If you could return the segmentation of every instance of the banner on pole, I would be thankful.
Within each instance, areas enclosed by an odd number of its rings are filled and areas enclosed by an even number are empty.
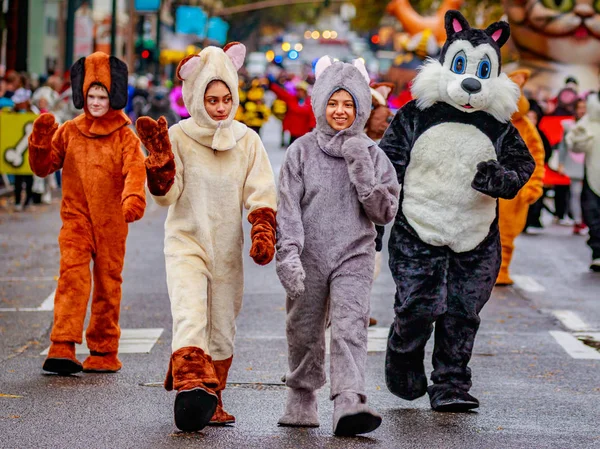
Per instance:
[[[31,133],[34,121],[39,115],[32,113],[24,113],[4,112],[0,112],[0,173],[4,174],[23,175],[29,175],[33,174],[29,164],[28,155],[28,138]]]
[[[160,7],[160,0],[135,0],[135,4],[134,4],[136,12],[157,12]]]

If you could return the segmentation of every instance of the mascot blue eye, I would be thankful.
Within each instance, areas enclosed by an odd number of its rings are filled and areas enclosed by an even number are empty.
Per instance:
[[[466,67],[466,58],[463,52],[459,52],[454,58],[452,64],[452,69],[451,69],[454,73],[461,74],[465,73]]]
[[[488,79],[490,76],[491,69],[491,65],[490,61],[486,60],[484,60],[479,63],[477,71],[477,76],[482,79]]]

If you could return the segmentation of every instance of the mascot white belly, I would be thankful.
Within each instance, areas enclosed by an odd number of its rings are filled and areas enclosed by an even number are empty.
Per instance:
[[[471,186],[479,162],[496,159],[496,154],[493,144],[487,136],[473,125],[458,123],[445,123],[434,126],[423,133],[415,142],[412,150],[403,185],[404,195],[402,206],[403,212],[408,222],[424,242],[436,246],[449,246],[454,252],[463,252],[472,250],[485,239],[496,216],[496,200],[475,190]]]

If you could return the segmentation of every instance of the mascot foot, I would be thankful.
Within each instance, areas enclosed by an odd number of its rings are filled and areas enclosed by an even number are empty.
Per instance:
[[[218,399],[216,395],[209,390],[197,387],[190,390],[182,390],[177,393],[174,406],[174,414],[176,427],[184,432],[198,431],[202,429],[208,424],[215,413],[217,407]]]
[[[216,392],[218,399],[216,410],[209,423],[209,425],[214,426],[224,425],[231,424],[235,423],[235,417],[224,410],[223,406],[222,397],[221,391]]]
[[[67,375],[77,373],[82,371],[82,364],[76,359],[75,352],[75,343],[69,342],[52,342],[49,351],[48,355],[43,365],[43,370],[63,375]]]
[[[343,392],[334,398],[333,431],[336,436],[350,436],[372,432],[379,427],[382,421],[381,416],[374,412],[363,402],[357,393]]]
[[[600,258],[596,258],[591,262],[590,269],[591,270],[595,272],[600,272]]]
[[[472,409],[479,407],[479,401],[474,397],[465,391],[455,387],[442,388],[438,386],[431,386],[429,391],[431,407],[434,411],[443,412],[466,412]]]
[[[316,392],[304,389],[289,389],[286,402],[286,409],[284,414],[277,423],[281,426],[306,427],[319,427],[320,423],[318,417]]]
[[[117,356],[117,352],[99,353],[100,352],[91,351],[90,356],[87,357],[83,364],[83,371],[91,373],[113,373],[121,370],[122,364]]]
[[[409,359],[395,353],[388,348],[386,355],[385,367],[386,385],[390,392],[399,397],[406,400],[413,400],[423,396],[427,391],[427,377],[426,377],[422,358],[417,361],[417,358]]]
[[[510,286],[514,284],[514,282],[510,277],[508,273],[500,272],[496,281],[496,286]]]

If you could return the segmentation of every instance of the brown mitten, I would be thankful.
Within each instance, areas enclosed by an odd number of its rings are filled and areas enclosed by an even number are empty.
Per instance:
[[[175,166],[174,155],[172,151],[168,133],[168,125],[166,119],[161,116],[158,121],[154,121],[151,117],[144,116],[139,118],[136,122],[136,128],[140,139],[150,154],[145,161],[148,183],[148,187],[151,193],[156,196],[163,196],[167,194],[173,184],[175,177]]]
[[[33,129],[30,138],[30,143],[38,147],[49,149],[54,134],[58,128],[58,126],[52,113],[44,113],[35,120],[33,124]]]
[[[122,205],[123,213],[126,223],[130,223],[141,219],[144,213],[146,204],[145,200],[136,195],[131,195],[124,200]]]
[[[275,247],[276,239],[275,235],[276,223],[276,214],[274,210],[267,207],[254,210],[248,217],[248,221],[252,224],[251,236],[252,240],[252,245],[250,251],[250,255],[257,264],[262,265],[266,265],[272,260],[275,253]]]

